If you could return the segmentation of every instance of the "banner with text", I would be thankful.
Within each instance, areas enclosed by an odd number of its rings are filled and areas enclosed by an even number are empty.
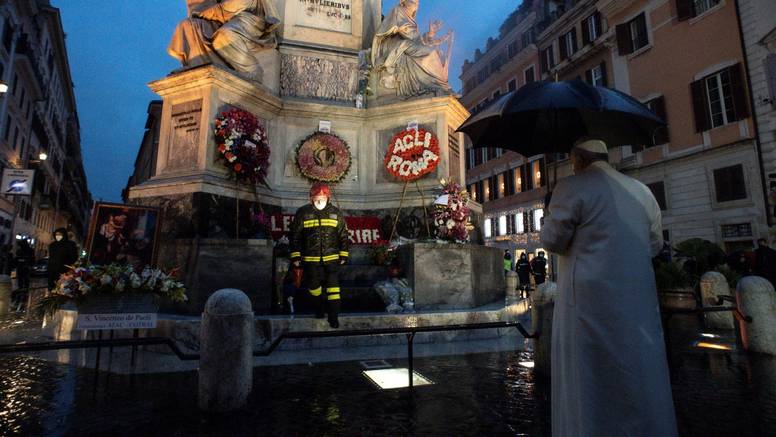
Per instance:
[[[354,245],[375,245],[387,242],[382,236],[381,227],[381,222],[379,217],[371,216],[365,217],[346,217],[346,221],[349,231],[350,243]],[[270,217],[270,229],[273,240],[279,240],[284,234],[290,238],[291,225],[294,216],[286,214],[275,214]]]

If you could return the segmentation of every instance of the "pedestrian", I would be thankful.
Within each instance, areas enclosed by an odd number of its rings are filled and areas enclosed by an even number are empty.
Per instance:
[[[23,239],[18,241],[19,242],[14,261],[15,261],[17,284],[17,289],[21,289],[25,290],[29,288],[30,280],[30,268],[35,262],[34,251],[27,240]]]
[[[76,243],[69,240],[66,228],[59,228],[54,231],[54,240],[49,246],[49,255],[47,271],[48,277],[48,289],[53,290],[60,275],[68,271],[75,263],[78,259],[78,249]]]
[[[5,244],[0,247],[0,275],[6,275],[10,272],[10,268],[12,264],[12,249],[10,245]]]
[[[545,248],[559,256],[558,294],[555,300],[552,334],[552,431],[554,436],[677,436],[677,429],[653,269],[651,260],[663,247],[660,207],[648,188],[638,181],[620,173],[608,164],[608,153],[605,143],[599,140],[579,140],[570,153],[574,175],[560,181],[546,203],[550,207],[540,234]]]
[[[509,250],[508,249],[504,251],[503,266],[504,266],[505,272],[511,271],[512,269],[512,256]]]
[[[771,282],[771,284],[776,284],[776,250],[770,248],[767,239],[761,238],[757,241],[758,247],[755,251],[755,274],[764,278]]]
[[[292,236],[290,261],[297,267],[303,266],[305,286],[316,302],[315,318],[325,318],[324,311],[328,308],[328,321],[332,328],[339,328],[338,317],[341,297],[338,274],[340,266],[346,263],[349,256],[349,236],[345,218],[341,211],[330,203],[331,195],[328,185],[321,183],[315,183],[310,190],[311,203],[303,206],[296,212],[292,226]]]
[[[534,258],[531,262],[531,268],[536,286],[542,284],[546,281],[547,271],[547,260],[545,257],[545,252],[539,250],[538,256]]]
[[[516,268],[520,284],[521,296],[524,291],[526,296],[530,285],[531,266],[526,253],[524,251],[520,256],[517,262]]]

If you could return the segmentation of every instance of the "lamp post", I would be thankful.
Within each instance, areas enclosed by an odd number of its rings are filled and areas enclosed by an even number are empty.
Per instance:
[[[9,88],[7,84],[1,81],[0,82],[0,94],[4,94],[7,93],[8,89]]]

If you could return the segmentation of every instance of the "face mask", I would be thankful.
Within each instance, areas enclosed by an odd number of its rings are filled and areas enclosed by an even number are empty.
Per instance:
[[[63,236],[61,235],[56,235],[55,237],[56,241],[61,241],[63,240]]]
[[[317,197],[313,199],[313,203],[314,207],[318,210],[322,210],[326,207],[328,203],[328,199],[326,197],[322,196],[321,197]]]

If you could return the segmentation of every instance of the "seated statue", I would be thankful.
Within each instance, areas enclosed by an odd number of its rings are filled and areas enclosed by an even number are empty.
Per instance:
[[[421,34],[415,19],[419,5],[419,0],[400,0],[399,4],[395,6],[381,24],[373,40],[371,56],[373,71],[377,73],[380,80],[380,85],[389,89],[395,89],[398,95],[406,98],[428,93],[451,93],[448,81],[448,74],[453,35],[452,30],[439,39],[434,37],[443,24],[439,21],[432,21],[426,34]],[[443,59],[440,47],[444,43],[448,43],[447,52]]]
[[[187,68],[211,63],[226,66],[253,80],[261,80],[262,70],[255,55],[262,50],[275,48],[277,44],[275,31],[280,23],[279,16],[272,0],[221,0],[191,12],[191,17],[179,23],[168,47],[168,53],[180,61]]]

